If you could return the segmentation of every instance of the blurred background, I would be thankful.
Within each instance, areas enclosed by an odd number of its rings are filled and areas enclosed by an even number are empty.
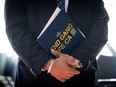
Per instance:
[[[18,56],[17,55],[12,48],[7,38],[5,31],[4,15],[4,1],[6,0],[0,0],[0,85],[1,83],[0,87],[3,87],[3,86],[3,84],[6,84],[6,86],[4,86],[5,87],[13,87],[14,81],[13,83],[14,79],[15,69],[17,61]],[[115,40],[116,36],[116,23],[115,25],[116,21],[116,0],[104,0],[106,11],[107,9],[110,19],[108,26],[109,30],[109,38],[108,36],[109,40],[108,43],[107,43],[97,57],[97,59],[98,59],[100,55],[110,56],[111,57],[115,57],[116,55],[116,38]]]

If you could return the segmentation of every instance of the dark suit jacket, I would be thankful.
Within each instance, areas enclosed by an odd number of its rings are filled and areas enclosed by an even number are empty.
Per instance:
[[[57,4],[56,0],[5,0],[5,15],[6,31],[9,40],[13,48],[19,56],[20,58],[20,62],[19,64],[23,63],[24,66],[20,67],[23,71],[23,72],[27,73],[30,71],[23,69],[23,67],[27,67],[36,77],[41,71],[41,69],[43,66],[51,57],[46,54],[39,44],[36,41],[36,39],[39,34],[47,22],[50,17],[57,6]],[[107,41],[107,35],[108,31],[107,26],[108,19],[109,21],[108,15],[104,7],[104,2],[103,4],[102,0],[70,0],[69,3],[68,13],[71,17],[72,19],[75,23],[86,36],[86,38],[82,43],[79,48],[76,48],[76,50],[70,54],[76,58],[81,60],[85,68],[87,67],[89,60],[93,60],[98,54],[101,50]]]

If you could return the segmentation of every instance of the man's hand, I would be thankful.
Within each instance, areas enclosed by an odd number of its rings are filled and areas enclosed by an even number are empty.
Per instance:
[[[75,75],[81,73],[79,71],[74,69],[72,66],[74,66],[78,63],[76,62],[75,61],[73,57],[66,54],[60,53],[54,50],[51,51],[52,53],[56,58],[54,61],[54,63],[51,69],[50,74],[60,81],[63,82],[64,82],[68,79],[69,79]]]

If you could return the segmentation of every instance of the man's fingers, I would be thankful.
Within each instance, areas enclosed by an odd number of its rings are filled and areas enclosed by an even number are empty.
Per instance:
[[[54,77],[61,82],[65,82],[67,79],[67,78],[61,75],[59,76]]]
[[[59,52],[52,49],[51,52],[55,57],[60,57],[61,54],[63,54]]]
[[[80,71],[74,69],[70,67],[69,68],[69,73],[73,75],[80,74]]]

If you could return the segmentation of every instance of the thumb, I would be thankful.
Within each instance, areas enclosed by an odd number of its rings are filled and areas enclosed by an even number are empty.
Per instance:
[[[67,61],[68,65],[73,66],[77,65],[78,64],[74,61]]]
[[[75,63],[74,60],[72,63],[71,61],[67,63],[69,64],[69,65],[76,69],[77,68],[82,68],[83,65],[80,63],[80,60],[75,59]],[[80,65],[79,66],[79,64],[80,64]]]
[[[51,51],[51,53],[56,57],[60,57],[61,53],[57,51],[56,52],[53,48]]]
[[[77,67],[77,63],[75,62],[67,62],[69,66],[73,67],[75,70]]]

